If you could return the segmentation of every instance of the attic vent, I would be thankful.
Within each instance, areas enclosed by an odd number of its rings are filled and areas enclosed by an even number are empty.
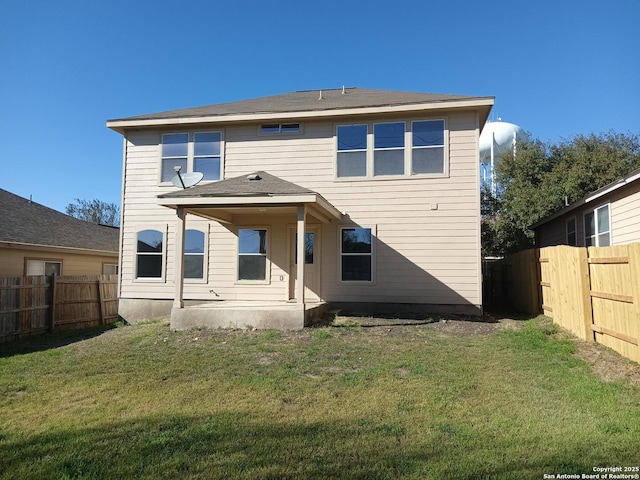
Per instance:
[[[251,181],[257,181],[261,180],[261,177],[257,174],[252,174],[247,176],[247,179]]]

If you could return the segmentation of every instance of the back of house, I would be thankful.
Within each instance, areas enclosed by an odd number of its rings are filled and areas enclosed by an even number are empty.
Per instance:
[[[481,289],[479,169],[478,139],[493,104],[493,98],[346,88],[333,90],[309,91],[107,121],[108,127],[124,134],[124,166],[120,314],[129,322],[168,315],[185,306],[214,302],[294,303],[300,305],[320,303],[351,311],[438,311],[480,314],[482,306]],[[283,328],[301,328],[305,321],[302,317]]]

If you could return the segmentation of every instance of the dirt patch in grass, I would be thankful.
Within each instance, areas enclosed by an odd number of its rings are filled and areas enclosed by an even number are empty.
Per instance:
[[[620,355],[614,351],[594,342],[586,342],[575,338],[576,355],[589,364],[594,374],[604,381],[622,381],[626,380],[635,385],[640,387],[640,364],[634,362]]]
[[[363,328],[370,329],[380,334],[396,336],[409,338],[415,336],[419,329],[431,329],[437,331],[443,335],[449,335],[466,337],[491,335],[503,330],[521,330],[526,321],[513,319],[505,316],[486,316],[478,317],[459,315],[448,315],[444,316],[417,316],[404,318],[378,317],[338,316],[332,322],[333,327]],[[596,376],[605,381],[628,381],[633,384],[640,386],[640,365],[597,343],[582,341],[560,328],[556,334],[565,339],[570,339],[575,345],[575,354],[589,365]],[[536,319],[537,325],[552,332],[557,329],[550,318],[541,316]]]

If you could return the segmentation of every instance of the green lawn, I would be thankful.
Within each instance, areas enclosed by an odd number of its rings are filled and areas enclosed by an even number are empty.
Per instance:
[[[522,328],[493,328],[469,335],[441,323],[404,326],[390,319],[388,325],[365,328],[347,324],[288,333],[275,332],[209,331],[173,332],[162,322],[97,331],[46,336],[31,341],[0,345],[0,478],[37,479],[149,478],[344,479],[542,479],[544,475],[593,473],[593,467],[640,466],[640,387],[627,381],[603,382],[575,353],[574,342],[559,337],[542,317],[521,323]]]

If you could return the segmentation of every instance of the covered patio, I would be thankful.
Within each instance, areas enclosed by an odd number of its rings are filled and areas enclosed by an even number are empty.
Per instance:
[[[311,323],[329,307],[320,297],[308,299],[306,270],[306,248],[291,249],[296,258],[288,273],[292,279],[290,292],[278,301],[226,299],[185,306],[184,292],[185,238],[185,218],[189,214],[216,221],[231,229],[243,224],[243,217],[259,214],[266,218],[270,215],[290,215],[295,221],[295,245],[305,245],[310,219],[314,225],[330,223],[341,219],[343,214],[318,193],[261,171],[251,174],[197,186],[159,196],[158,204],[176,210],[175,225],[176,239],[173,252],[175,270],[174,299],[171,314],[171,329],[181,330],[196,327],[224,328],[300,329]]]

